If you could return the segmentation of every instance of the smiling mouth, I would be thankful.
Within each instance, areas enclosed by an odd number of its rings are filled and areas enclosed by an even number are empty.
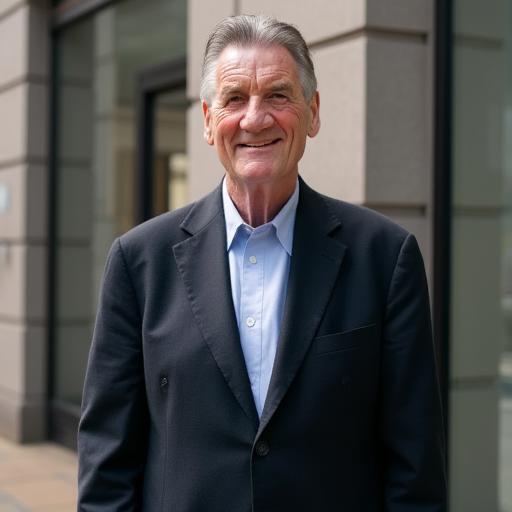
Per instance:
[[[259,148],[266,147],[274,145],[278,142],[280,141],[280,139],[276,139],[271,141],[265,142],[251,143],[239,144],[239,146],[247,148]]]

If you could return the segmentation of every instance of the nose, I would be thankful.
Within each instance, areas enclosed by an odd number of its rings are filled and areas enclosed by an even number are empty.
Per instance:
[[[246,131],[253,132],[259,132],[272,126],[274,119],[265,106],[258,98],[253,97],[249,101],[245,112],[240,121],[240,128]]]

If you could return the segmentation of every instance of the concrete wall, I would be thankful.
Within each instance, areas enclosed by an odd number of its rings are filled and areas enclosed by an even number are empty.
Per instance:
[[[0,210],[0,435],[19,441],[44,439],[46,426],[46,362],[47,356],[46,333],[47,181],[47,147],[48,47],[46,1],[0,1],[0,120],[0,195],[4,196]]]
[[[383,6],[380,0],[368,0],[299,2],[266,0],[216,0],[215,17],[205,17],[199,0],[189,0],[189,17],[188,94],[193,103],[189,110],[188,134],[190,161],[189,198],[194,199],[209,191],[218,181],[223,171],[213,150],[203,140],[202,117],[198,94],[202,55],[207,36],[217,20],[234,13],[259,13],[268,14],[298,25],[312,50],[319,83],[322,127],[318,136],[310,140],[300,167],[301,175],[316,189],[333,196],[372,207],[393,218],[417,235],[429,269],[431,248],[430,235],[432,166],[431,143],[432,79],[431,74],[433,0],[394,0]]]

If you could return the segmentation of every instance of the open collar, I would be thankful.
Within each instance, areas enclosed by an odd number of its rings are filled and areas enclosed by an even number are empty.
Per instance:
[[[278,213],[268,224],[272,224],[275,228],[276,234],[278,239],[285,250],[291,256],[293,248],[293,236],[297,206],[299,199],[299,182],[297,178],[296,185],[294,191],[288,200]],[[239,228],[247,225],[241,217],[232,200],[227,190],[225,177],[222,184],[222,197],[226,227],[226,236],[227,250],[229,251],[235,237]]]

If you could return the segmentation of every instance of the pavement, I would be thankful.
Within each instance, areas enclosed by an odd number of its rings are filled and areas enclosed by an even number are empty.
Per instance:
[[[47,443],[28,445],[18,445],[0,438],[0,512],[76,512],[76,496],[77,486],[76,482],[77,462],[75,453],[67,449],[51,443]]]

